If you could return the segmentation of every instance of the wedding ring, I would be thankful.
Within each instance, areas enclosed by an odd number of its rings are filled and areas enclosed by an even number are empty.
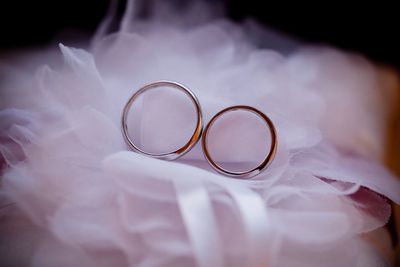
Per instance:
[[[182,156],[186,153],[191,150],[194,145],[198,142],[202,134],[203,129],[202,114],[200,105],[198,100],[192,91],[183,85],[176,82],[170,81],[157,81],[144,86],[140,88],[137,92],[133,94],[123,108],[121,124],[124,139],[131,149],[141,154],[155,158],[167,160],[174,160]],[[128,114],[131,107],[135,100],[137,100],[140,95],[148,91],[160,87],[170,87],[179,90],[184,93],[188,96],[195,107],[197,117],[195,130],[189,140],[181,147],[173,151],[164,153],[150,153],[143,150],[136,145],[132,140],[128,133],[128,129],[127,122]]]
[[[257,175],[267,168],[272,161],[276,153],[277,145],[277,140],[276,131],[273,122],[265,114],[258,110],[249,106],[239,105],[237,106],[232,106],[224,109],[217,113],[210,121],[205,128],[202,140],[202,146],[205,158],[212,167],[218,172],[229,177],[247,179],[253,177]],[[259,165],[249,170],[243,171],[230,171],[222,167],[215,162],[212,158],[209,152],[208,145],[208,134],[213,124],[225,114],[229,112],[233,112],[239,110],[250,112],[256,115],[262,119],[265,123],[269,130],[271,138],[269,152]]]

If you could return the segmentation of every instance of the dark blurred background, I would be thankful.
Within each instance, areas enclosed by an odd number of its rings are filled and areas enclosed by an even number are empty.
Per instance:
[[[347,0],[346,3],[319,1],[319,4],[311,3],[292,4],[295,2],[276,1],[272,2],[251,0],[220,0],[226,8],[228,14],[233,20],[240,21],[250,16],[272,28],[311,43],[332,45],[348,51],[355,51],[363,54],[376,62],[386,64],[400,69],[399,44],[399,12],[394,1],[371,1],[371,5],[364,1],[359,5],[350,5]],[[109,0],[86,0],[30,1],[0,1],[0,53],[13,49],[44,45],[55,39],[58,33],[67,29],[74,29],[86,34],[93,33],[96,27],[107,11]],[[119,1],[119,15],[124,11],[125,1]],[[145,2],[151,0],[140,0]]]

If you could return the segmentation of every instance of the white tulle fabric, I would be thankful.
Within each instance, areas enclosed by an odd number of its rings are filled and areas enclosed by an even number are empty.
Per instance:
[[[53,67],[43,66],[33,72],[13,70],[2,65],[3,81],[1,85],[2,107],[0,114],[1,153],[8,167],[3,171],[1,194],[13,201],[41,229],[29,261],[32,266],[141,266],[255,267],[264,266],[387,266],[384,258],[362,235],[377,232],[387,221],[390,215],[390,206],[385,197],[400,204],[400,184],[380,163],[387,110],[384,94],[385,90],[374,67],[361,58],[325,48],[302,49],[289,55],[283,55],[276,51],[257,47],[247,35],[247,26],[236,25],[224,19],[191,21],[182,16],[178,19],[167,13],[156,15],[147,20],[134,20],[130,14],[135,4],[131,1],[120,31],[105,36],[108,20],[104,22],[91,47],[86,50],[61,45],[62,65],[52,56],[46,58]],[[130,95],[139,87],[149,82],[163,79],[177,81],[189,86],[200,100],[206,122],[219,110],[233,104],[252,105],[269,115],[276,126],[279,140],[277,156],[268,170],[251,180],[236,180],[215,174],[205,162],[201,149],[197,146],[179,162],[169,162],[146,157],[130,151],[123,140],[120,129],[121,110]],[[219,144],[219,155],[230,163],[255,160],[224,152],[224,144]],[[143,101],[142,127],[147,127],[144,122],[154,120],[146,109],[146,100],[151,107],[151,99],[146,97]],[[158,148],[148,130],[140,141],[142,146]],[[159,104],[179,108],[181,101]],[[380,231],[379,242],[387,242],[387,235]],[[175,133],[178,139],[184,138],[178,128]],[[264,140],[252,139],[251,143],[256,144]],[[159,121],[159,128],[168,127]]]

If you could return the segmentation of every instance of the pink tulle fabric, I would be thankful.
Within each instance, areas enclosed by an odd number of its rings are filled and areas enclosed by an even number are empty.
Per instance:
[[[135,2],[130,1],[118,32],[107,34],[111,16],[105,19],[89,48],[81,49],[59,44],[60,52],[49,51],[31,54],[21,62],[16,59],[9,64],[2,63],[0,127],[0,150],[4,163],[0,195],[15,204],[2,209],[0,250],[9,251],[0,260],[5,263],[44,267],[65,266],[134,266],[143,267],[166,266],[228,267],[293,266],[299,267],[328,266],[389,266],[385,253],[376,248],[388,246],[389,238],[383,227],[387,222],[391,212],[387,198],[400,204],[400,183],[381,163],[388,107],[387,98],[390,94],[377,70],[363,58],[327,48],[302,48],[283,54],[278,51],[257,46],[248,32],[258,32],[257,40],[267,45],[274,40],[259,36],[267,31],[250,22],[239,25],[211,14],[208,9],[196,4],[189,10],[177,14],[165,8],[156,9],[150,19],[134,19]],[[143,85],[156,80],[174,80],[189,86],[199,99],[206,122],[221,109],[234,104],[245,104],[258,108],[272,119],[277,129],[278,147],[276,158],[266,171],[250,180],[238,180],[218,175],[207,165],[199,145],[177,162],[169,162],[150,158],[130,151],[124,142],[120,128],[121,111],[129,96]],[[139,119],[129,123],[139,135],[140,146],[155,150],[168,143],[159,136],[173,124],[191,125],[193,119],[192,107],[177,97],[163,102],[154,97],[142,97]],[[248,153],[230,153],[231,142],[216,142],[218,158],[232,164],[257,161],[259,155]],[[160,119],[154,109],[167,110],[172,107],[182,116],[178,121]],[[265,134],[235,144],[241,149],[253,148],[264,142]],[[257,128],[256,122],[241,123],[240,116],[230,118],[229,123],[245,129]],[[185,140],[188,130],[177,128],[171,132],[177,140]],[[241,140],[239,130],[231,133],[232,140]],[[33,70],[37,62],[49,63]],[[290,46],[296,43],[286,40]]]

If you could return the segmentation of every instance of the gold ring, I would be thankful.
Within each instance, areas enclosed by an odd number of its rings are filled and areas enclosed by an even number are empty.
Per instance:
[[[249,106],[239,105],[237,106],[232,106],[224,109],[217,113],[210,121],[205,128],[202,140],[202,146],[205,157],[209,164],[218,172],[224,175],[235,178],[240,178],[247,179],[253,177],[257,175],[267,168],[272,161],[276,153],[277,145],[277,137],[275,128],[273,122],[265,114],[258,110]],[[271,143],[269,153],[259,165],[249,170],[245,171],[236,172],[227,170],[223,168],[214,161],[210,155],[208,148],[208,133],[215,121],[223,115],[228,112],[236,111],[238,110],[242,110],[250,112],[255,114],[261,118],[266,124],[270,132],[271,138]]]

